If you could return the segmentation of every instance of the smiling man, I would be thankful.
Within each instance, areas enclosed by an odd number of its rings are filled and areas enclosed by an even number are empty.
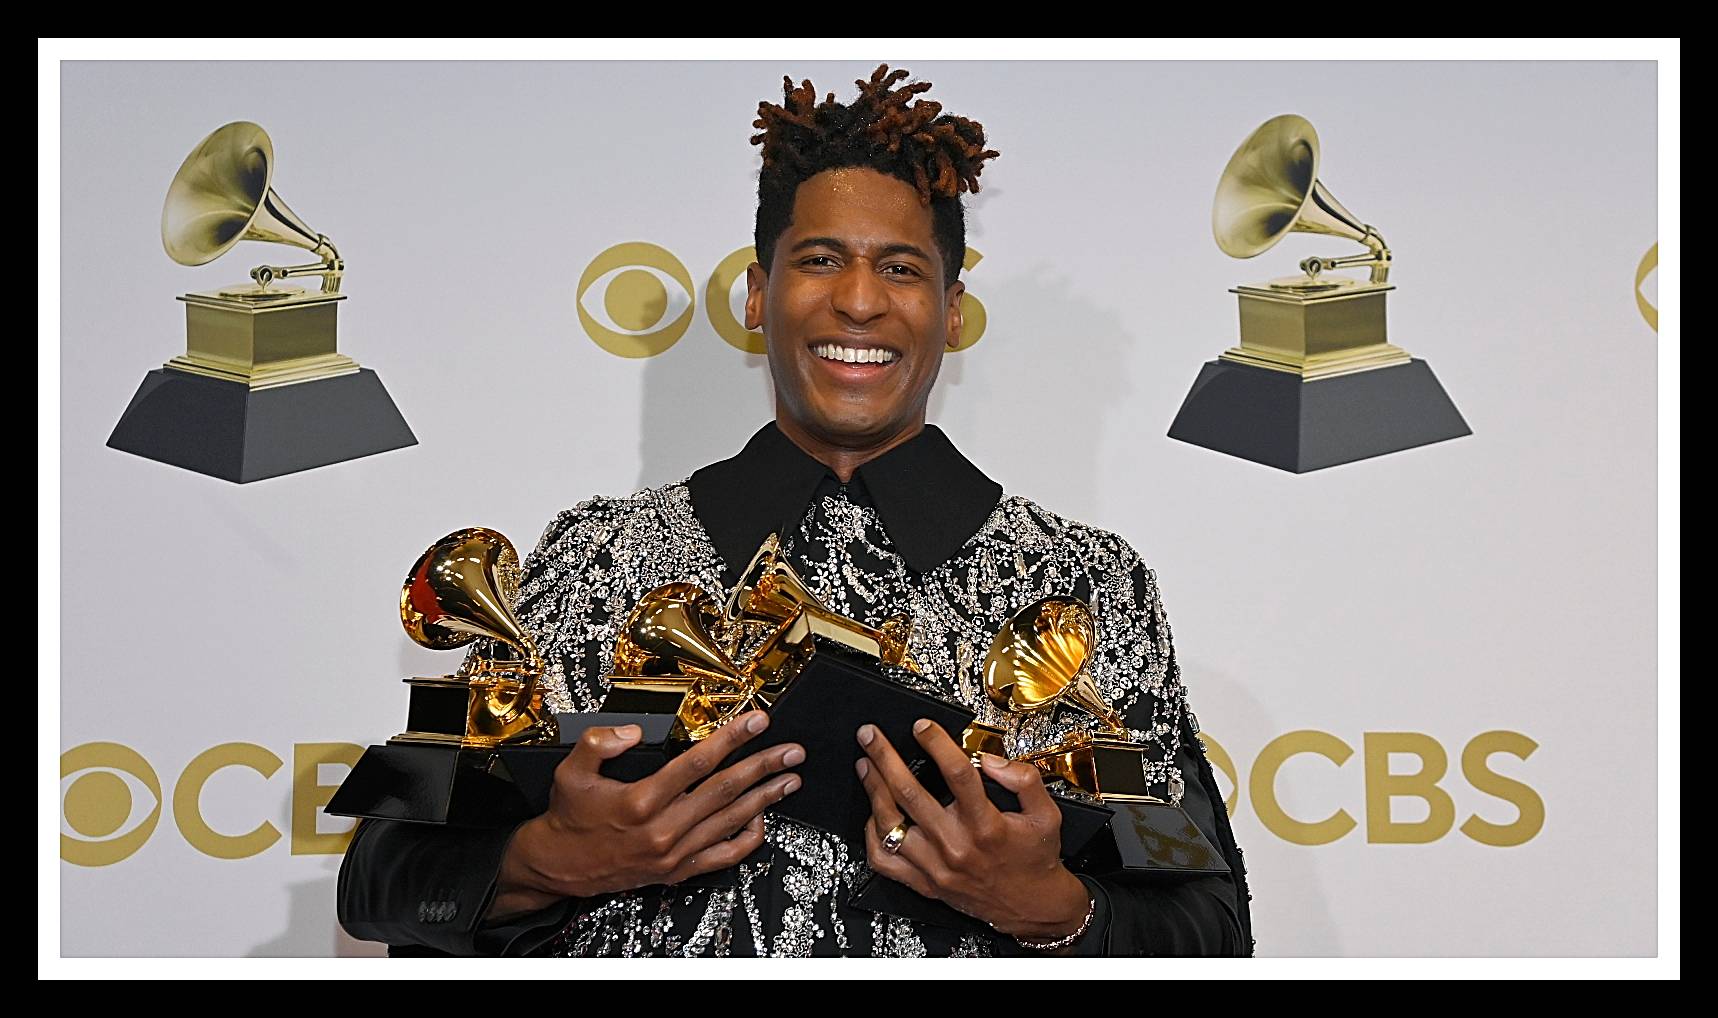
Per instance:
[[[1021,812],[998,812],[965,753],[935,725],[917,736],[957,796],[947,807],[930,798],[888,741],[867,725],[854,732],[858,775],[873,808],[863,847],[768,811],[800,788],[801,746],[777,746],[715,769],[769,724],[762,712],[743,716],[642,782],[603,779],[597,768],[638,741],[637,728],[592,728],[558,769],[549,810],[513,830],[472,832],[365,821],[351,843],[340,877],[340,920],[354,936],[457,953],[584,955],[806,955],[1251,954],[1245,873],[1185,696],[1155,576],[1126,541],[1001,490],[925,417],[945,351],[960,344],[964,217],[960,193],[975,190],[988,151],[982,126],[917,97],[931,86],[883,66],[847,105],[785,79],[783,104],[761,103],[757,262],[748,268],[747,326],[765,333],[776,414],[735,457],[626,498],[592,498],[556,516],[527,562],[517,611],[549,662],[546,700],[556,712],[597,710],[620,624],[646,591],[675,580],[726,591],[769,533],[781,534],[783,554],[830,608],[873,626],[900,611],[914,620],[909,649],[924,674],[900,679],[1003,724],[1014,756],[1050,744],[1091,720],[1072,711],[1022,721],[1001,716],[986,700],[980,668],[986,648],[1011,614],[1051,594],[1089,602],[1099,637],[1089,666],[1101,692],[1147,749],[1145,768],[1153,794],[1179,802],[1228,861],[1232,874],[1141,886],[1075,875],[1060,862],[1057,811],[1034,767],[985,756],[984,772],[1020,797]],[[988,933],[963,932],[856,909],[848,897],[869,868],[987,923]]]

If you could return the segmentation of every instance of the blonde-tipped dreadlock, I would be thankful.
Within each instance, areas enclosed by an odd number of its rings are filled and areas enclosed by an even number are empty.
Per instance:
[[[755,241],[761,264],[770,267],[776,241],[791,221],[794,196],[800,183],[824,170],[856,166],[871,168],[912,184],[933,213],[933,233],[943,256],[945,285],[956,281],[964,259],[964,216],[959,194],[979,191],[978,179],[985,161],[1000,154],[986,148],[983,125],[966,118],[944,114],[939,102],[913,98],[932,88],[930,81],[894,86],[910,74],[883,64],[867,80],[856,80],[860,96],[848,105],[837,103],[833,91],[820,103],[809,79],[796,86],[784,76],[782,105],[760,102],[754,126],[762,131],[750,139],[763,147]]]

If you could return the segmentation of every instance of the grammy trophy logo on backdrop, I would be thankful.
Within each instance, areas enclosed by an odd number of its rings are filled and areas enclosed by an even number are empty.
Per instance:
[[[223,126],[203,139],[185,159],[168,189],[161,220],[162,244],[171,259],[188,267],[211,263],[243,241],[285,244],[309,250],[317,260],[300,266],[260,265],[250,271],[251,282],[180,296],[186,307],[187,351],[148,373],[108,439],[110,448],[242,484],[417,444],[415,438],[374,371],[336,350],[336,319],[345,264],[330,238],[313,229],[286,205],[272,186],[276,164],[271,137],[257,124],[240,121]],[[321,285],[314,293],[279,280],[319,276]]]
[[[608,353],[627,358],[647,358],[663,353],[684,337],[694,318],[697,289],[684,263],[670,251],[653,243],[638,241],[615,244],[597,255],[580,275],[574,301],[581,326],[591,340]],[[745,246],[730,253],[717,264],[702,290],[705,315],[717,334],[731,346],[746,353],[762,355],[766,352],[763,334],[746,329],[734,310],[735,299],[743,299],[745,269],[756,260],[755,247]],[[961,344],[952,353],[969,349],[981,339],[988,321],[984,305],[969,291],[962,296],[964,324]],[[968,246],[962,270],[970,272],[984,256]]]
[[[1378,230],[1341,206],[1319,177],[1322,146],[1311,123],[1288,113],[1264,122],[1237,147],[1220,177],[1213,206],[1212,229],[1218,247],[1231,258],[1254,258],[1295,232],[1348,239],[1367,248],[1364,254],[1303,259],[1300,274],[1233,288],[1239,303],[1240,342],[1204,365],[1167,434],[1170,438],[1298,474],[1472,434],[1427,364],[1387,340],[1385,305],[1393,256]],[[1331,273],[1344,267],[1368,269],[1366,280]]]

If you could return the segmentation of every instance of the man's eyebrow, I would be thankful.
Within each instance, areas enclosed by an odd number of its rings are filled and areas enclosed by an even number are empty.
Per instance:
[[[847,253],[852,249],[839,238],[827,236],[806,237],[789,248],[792,254],[809,248],[824,247],[842,253]],[[901,242],[886,245],[881,249],[878,256],[883,257],[898,254],[905,254],[920,258],[928,262],[934,261],[927,252],[915,245]]]
[[[824,236],[806,238],[795,244],[790,250],[795,252],[814,247],[827,247],[841,251],[847,251],[846,244],[837,238]]]

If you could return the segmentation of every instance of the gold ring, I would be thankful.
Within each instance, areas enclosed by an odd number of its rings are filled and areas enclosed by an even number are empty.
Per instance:
[[[904,819],[888,831],[881,842],[882,849],[889,854],[897,854],[907,835],[910,825],[910,820]]]

